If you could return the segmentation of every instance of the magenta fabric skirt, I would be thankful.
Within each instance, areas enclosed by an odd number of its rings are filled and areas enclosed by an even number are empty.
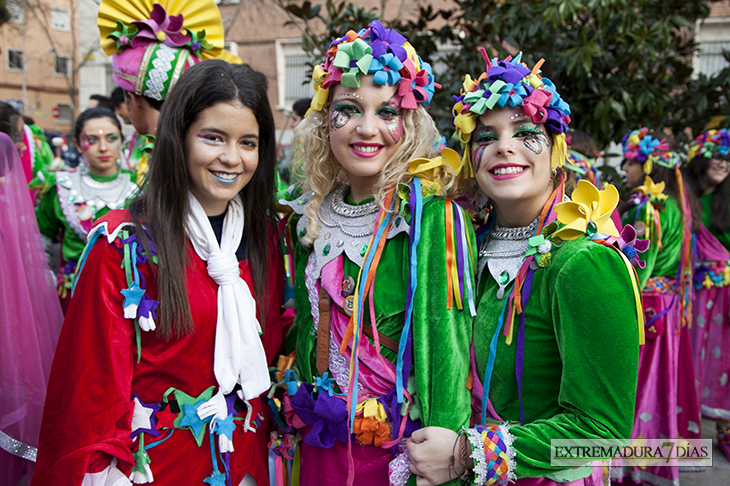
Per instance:
[[[690,333],[693,347],[693,358],[697,382],[697,387],[702,414],[709,418],[715,419],[730,420],[730,385],[728,381],[730,373],[730,323],[728,319],[730,308],[730,286],[703,288],[696,291],[694,306],[694,323]]]
[[[348,445],[336,440],[334,445],[328,449],[308,446],[301,442],[301,465],[300,486],[347,486],[349,465],[348,452]],[[354,486],[362,486],[381,485],[385,486],[389,484],[388,470],[389,462],[394,459],[390,449],[384,449],[370,445],[362,445],[353,440],[352,449],[352,457],[354,464]]]
[[[676,307],[655,320],[653,324],[647,327],[646,342],[640,349],[637,394],[634,423],[631,438],[678,438],[678,422],[677,405],[679,373],[680,335],[678,331],[680,325],[679,314]],[[670,484],[678,484],[678,467],[625,467],[613,468],[611,476],[614,482],[625,484],[652,484],[658,486]],[[646,323],[671,305],[673,294],[643,294]],[[683,378],[688,379],[686,373]]]

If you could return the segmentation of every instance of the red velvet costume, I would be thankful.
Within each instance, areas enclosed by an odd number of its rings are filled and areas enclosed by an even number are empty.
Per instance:
[[[217,309],[217,286],[208,274],[205,264],[188,244],[187,292],[195,328],[192,334],[168,342],[159,338],[155,332],[141,332],[141,360],[139,364],[134,321],[123,317],[121,289],[128,288],[120,250],[102,235],[93,247],[79,276],[75,292],[64,323],[52,368],[41,430],[37,463],[32,485],[81,485],[85,473],[101,471],[109,464],[109,455],[118,458],[118,468],[128,476],[134,464],[133,452],[137,450],[140,441],[130,439],[134,403],[131,398],[135,392],[144,403],[161,402],[166,391],[172,386],[194,398],[212,386],[217,386],[213,365]],[[175,428],[169,439],[147,450],[155,485],[201,485],[212,472],[211,452],[207,430],[199,448],[191,431]],[[236,420],[230,463],[232,484],[237,485],[249,471],[258,484],[269,484],[266,461],[267,423],[261,424],[258,433],[243,432],[242,421]],[[281,346],[284,334],[280,321],[284,272],[278,243],[272,230],[268,257],[269,277],[266,292],[267,303],[266,322],[262,339],[269,361],[276,356]],[[148,297],[157,300],[156,282],[148,265],[138,265]],[[113,211],[96,223],[108,222],[109,233],[128,218],[126,211]],[[241,276],[253,290],[248,260],[239,262]],[[169,406],[156,416],[158,430],[171,420]],[[253,418],[260,412],[269,420],[261,400],[253,399]],[[165,435],[155,438],[146,433],[146,446]],[[257,315],[261,314],[262,300],[258,299]],[[223,470],[222,460],[218,453],[218,469]],[[246,417],[246,409],[237,416]]]

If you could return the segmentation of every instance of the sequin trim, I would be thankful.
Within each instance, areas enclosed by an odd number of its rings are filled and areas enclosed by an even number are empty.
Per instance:
[[[30,446],[11,437],[4,432],[0,430],[0,448],[16,456],[34,462],[36,461],[37,452],[37,448]]]

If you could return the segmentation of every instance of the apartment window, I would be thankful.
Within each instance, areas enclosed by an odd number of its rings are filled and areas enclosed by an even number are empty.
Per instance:
[[[55,8],[51,10],[51,25],[52,29],[60,31],[70,31],[70,15],[68,10]]]
[[[54,75],[64,77],[69,77],[71,72],[70,59],[69,57],[58,56],[54,56]]]
[[[10,16],[10,22],[17,24],[24,24],[24,9],[23,5],[18,3],[12,2],[6,2],[6,8]]]
[[[19,50],[11,49],[7,49],[7,67],[9,71],[14,71],[18,72],[23,70],[24,64],[24,55],[23,51]]]
[[[58,104],[55,106],[59,109],[60,113],[58,120],[58,124],[71,124],[73,112],[70,105],[66,104]]]
[[[702,43],[700,47],[698,69],[699,72],[708,76],[712,76],[728,66],[728,62],[723,55],[723,50],[730,51],[730,40],[723,42],[712,42]]]
[[[311,98],[313,95],[313,89],[311,85],[311,78],[310,67],[306,64],[311,60],[302,49],[300,39],[276,40],[277,66],[278,108],[283,108],[290,109],[295,101],[302,98]]]

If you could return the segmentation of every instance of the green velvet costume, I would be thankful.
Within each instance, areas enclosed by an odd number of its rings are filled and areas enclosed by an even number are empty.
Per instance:
[[[702,210],[702,222],[726,249],[730,249],[730,232],[726,232],[724,233],[711,228],[710,224],[711,206],[713,193],[709,193],[701,196]]]
[[[438,197],[424,198],[420,242],[417,255],[417,288],[413,297],[411,378],[408,389],[416,401],[409,418],[420,420],[422,426],[439,426],[458,431],[470,422],[470,392],[467,388],[472,319],[465,295],[464,310],[458,310],[455,301],[452,309],[447,309],[446,243],[445,200]],[[388,235],[374,279],[374,313],[379,334],[398,342],[404,326],[410,262],[409,219],[402,214],[393,216],[400,232]],[[295,272],[294,287],[296,316],[287,339],[288,350],[296,349],[297,366],[300,381],[311,383],[319,376],[316,365],[317,341],[310,297],[306,284],[307,266],[318,244],[303,246],[300,240],[294,236]],[[468,240],[469,254],[474,255],[476,250],[474,234],[467,216],[457,205],[452,206],[453,219],[459,219],[455,211],[460,211],[466,224],[461,233],[453,232],[453,238]],[[371,481],[379,481],[387,469],[360,462],[355,457],[355,472],[371,476]],[[344,277],[351,276],[356,283],[361,270],[360,265],[343,253],[335,258],[342,260]],[[294,208],[298,214],[293,215],[288,227],[294,235],[303,236],[301,225],[297,228],[304,205]],[[381,355],[394,365],[397,360],[396,352],[384,346],[381,339]],[[377,374],[360,359],[360,376]],[[474,258],[468,255],[470,271],[467,276],[475,292],[473,280]],[[318,240],[329,239],[329,228],[321,224]],[[324,266],[316,281],[321,285],[328,265],[338,263],[333,260]],[[370,308],[366,302],[363,323],[370,326]],[[388,449],[379,449],[387,464],[393,458]],[[332,351],[329,356],[330,368],[333,356],[340,354]],[[337,392],[342,388],[342,380],[338,379]],[[377,379],[389,380],[382,372]],[[362,340],[374,341],[363,334]],[[389,389],[396,388],[391,380]],[[336,237],[330,240],[334,248]],[[336,441],[335,446],[347,446]],[[350,205],[356,207],[354,203],[346,201]]]
[[[669,196],[660,205],[658,212],[662,235],[661,236],[662,248],[660,252],[657,242],[655,229],[652,222],[649,235],[651,242],[648,250],[640,256],[646,263],[645,269],[636,268],[643,289],[650,277],[662,276],[676,278],[681,257],[683,228],[683,214],[673,196]],[[641,227],[638,223],[646,220],[646,205],[639,210],[638,219],[636,215],[637,207],[635,206],[622,216],[622,223]],[[645,238],[639,230],[639,238]]]
[[[564,483],[591,475],[591,468],[563,469],[550,466],[550,439],[577,438],[629,438],[633,421],[637,374],[638,344],[636,305],[632,289],[632,278],[618,252],[582,237],[553,248],[550,266],[535,269],[529,300],[525,307],[524,373],[522,379],[522,397],[525,425],[520,425],[520,402],[516,378],[516,345],[520,316],[515,316],[514,341],[508,346],[500,330],[489,394],[490,401],[502,420],[510,422],[509,431],[515,439],[513,444],[516,454],[516,478],[545,477]],[[474,329],[474,346],[477,372],[480,379],[484,377],[490,343],[506,300],[495,297],[499,286],[486,267],[480,278],[479,299]]]
[[[36,211],[36,216],[40,232],[44,236],[52,240],[58,239],[58,234],[62,234],[61,255],[64,262],[71,260],[77,261],[86,245],[86,237],[78,234],[71,226],[64,212],[59,198],[58,187],[53,184],[42,197]],[[128,171],[121,170],[116,174],[109,176],[99,176],[89,173],[90,177],[95,181],[103,183],[113,181],[119,176],[133,182],[134,174]],[[92,222],[109,212],[110,207],[104,206],[97,210],[91,218]],[[124,184],[128,188],[133,188],[133,184]],[[61,176],[62,172],[58,172],[57,177]]]

